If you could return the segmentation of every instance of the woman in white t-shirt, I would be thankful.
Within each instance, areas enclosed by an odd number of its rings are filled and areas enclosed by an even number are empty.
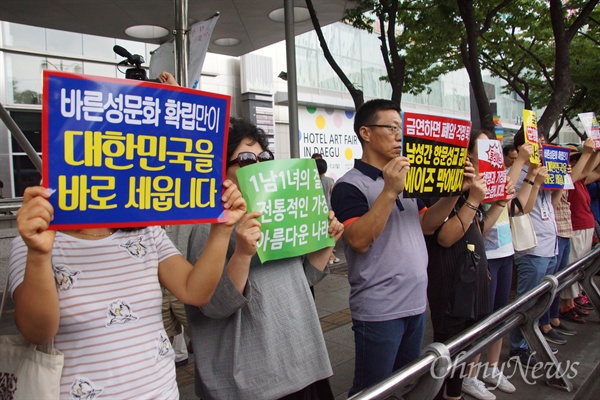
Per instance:
[[[180,254],[161,227],[155,226],[137,229],[112,229],[106,228],[60,231],[48,230],[54,211],[49,201],[50,191],[42,187],[26,188],[23,204],[17,215],[17,223],[20,235],[13,241],[9,263],[9,287],[15,303],[15,322],[22,335],[32,343],[41,344],[53,340],[54,346],[66,355],[61,380],[61,398],[148,398],[177,399],[179,394],[175,378],[174,353],[162,324],[160,283],[184,303],[202,306],[210,300],[222,274],[228,244],[234,225],[246,211],[246,204],[235,184],[228,180],[223,183],[223,204],[229,215],[228,222],[212,224],[205,249],[194,266]]]

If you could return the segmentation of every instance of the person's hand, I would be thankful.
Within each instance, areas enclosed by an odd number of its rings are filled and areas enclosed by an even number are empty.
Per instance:
[[[164,71],[156,78],[158,82],[175,86],[179,86],[179,85],[171,73]]]
[[[337,243],[338,240],[342,235],[344,231],[344,225],[340,222],[337,219],[333,210],[328,211],[330,212],[328,217],[330,221],[329,228],[329,232],[330,236],[334,238]]]
[[[515,195],[516,194],[515,183],[511,181],[511,180],[509,176],[506,176],[507,180],[505,186],[505,191],[507,195],[507,200],[512,199]]]
[[[230,180],[225,180],[223,183],[224,192],[222,196],[223,208],[228,211],[229,220],[223,226],[232,227],[246,214],[247,206],[245,201],[236,185]]]
[[[479,173],[474,179],[472,184],[470,185],[468,201],[473,205],[478,206],[485,198],[487,190],[487,184],[484,178],[483,173]]]
[[[50,222],[52,221],[54,212],[53,207],[48,200],[51,194],[50,190],[39,186],[25,188],[23,199],[23,203],[17,214],[17,222],[18,230],[29,250],[46,254],[51,252],[55,237],[56,232],[52,230],[48,230]]]
[[[543,166],[538,168],[538,171],[534,182],[540,184],[540,185],[543,184],[548,173],[547,167]]]
[[[517,158],[520,158],[524,163],[528,161],[531,156],[534,152],[533,145],[529,142],[525,142],[519,149]]]
[[[593,139],[589,137],[584,141],[583,148],[583,153],[588,154],[593,154],[595,150],[595,143]]]
[[[527,174],[527,178],[532,179],[533,179],[537,176],[540,171],[542,167],[539,165],[536,166],[532,165],[529,169]]]
[[[475,168],[474,168],[472,163],[469,158],[467,158],[465,163],[464,170],[464,175],[462,187],[461,191],[464,192],[470,189],[474,181],[475,176],[476,176],[475,172]]]
[[[572,167],[570,163],[569,164],[568,162],[566,171],[569,176],[572,172]]]
[[[394,158],[385,165],[382,171],[384,182],[384,190],[391,190],[396,196],[403,192],[406,181],[406,174],[408,173],[410,166],[408,158],[401,156]]]
[[[261,224],[258,220],[261,214],[260,212],[256,211],[244,215],[241,219],[235,230],[236,236],[236,252],[239,251],[242,255],[253,256],[257,250],[257,243],[261,236],[260,228]]]

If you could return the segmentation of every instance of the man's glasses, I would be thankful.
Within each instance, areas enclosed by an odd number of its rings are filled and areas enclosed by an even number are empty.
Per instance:
[[[390,136],[391,135],[395,135],[393,136],[400,135],[402,132],[402,128],[401,126],[389,125],[373,124],[369,124],[371,125],[365,125],[363,126],[370,127],[375,127],[384,128]]]
[[[274,156],[272,152],[268,150],[264,150],[266,151],[261,152],[258,156],[251,152],[243,152],[239,153],[236,159],[227,162],[227,169],[233,165],[237,164],[241,167],[244,167],[253,164],[257,163],[258,161],[263,162],[267,161],[274,160]]]

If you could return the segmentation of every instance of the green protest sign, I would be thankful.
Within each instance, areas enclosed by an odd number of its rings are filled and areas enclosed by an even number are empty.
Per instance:
[[[261,238],[257,245],[257,251],[261,262],[304,255],[335,244],[334,239],[329,236],[329,228],[328,209],[315,161],[311,159],[292,159],[290,160],[276,160],[254,164],[238,169],[237,174],[240,189],[247,204],[248,212],[261,211]]]

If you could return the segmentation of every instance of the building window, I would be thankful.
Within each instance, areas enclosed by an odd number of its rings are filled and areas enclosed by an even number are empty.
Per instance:
[[[46,46],[45,33],[45,29],[36,27],[23,25],[12,23],[2,22],[3,36],[3,45],[8,48],[38,51],[44,51]]]
[[[66,53],[76,55],[83,55],[82,34],[51,29],[46,29],[46,33],[47,51],[55,53]]]
[[[46,63],[45,57],[5,53],[6,77],[8,104],[41,104],[41,89],[42,85],[41,78],[41,71]]]

